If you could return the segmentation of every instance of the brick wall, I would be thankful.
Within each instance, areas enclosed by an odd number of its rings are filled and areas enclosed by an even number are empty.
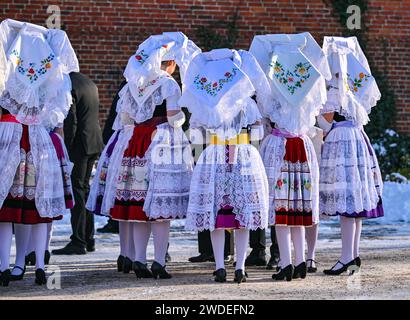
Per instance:
[[[101,121],[105,119],[113,96],[122,78],[122,72],[128,58],[132,54],[139,43],[151,34],[180,30],[196,41],[196,29],[198,25],[214,26],[221,22],[231,19],[237,10],[239,16],[238,25],[240,34],[237,44],[237,48],[248,48],[254,34],[311,32],[320,44],[324,35],[342,35],[342,28],[329,0],[222,0],[218,1],[204,0],[135,0],[131,1],[119,0],[40,1],[36,0],[0,0],[1,19],[8,17],[44,25],[47,15],[46,8],[51,4],[60,6],[62,15],[62,27],[66,30],[79,57],[81,71],[91,77],[98,85],[102,104]],[[396,96],[397,108],[399,114],[396,126],[399,131],[410,135],[410,0],[370,1],[364,21],[368,29],[368,58],[378,65],[378,68],[386,74]],[[220,28],[221,33],[226,29]]]

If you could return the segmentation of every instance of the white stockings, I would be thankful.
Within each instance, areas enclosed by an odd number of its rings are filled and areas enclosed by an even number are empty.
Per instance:
[[[299,265],[301,263],[305,261],[305,227],[301,227],[295,226],[296,227],[282,226],[275,226],[276,233],[280,254],[280,267],[285,267],[293,263],[292,262],[291,241],[293,244],[295,255],[295,265]]]
[[[8,269],[9,269],[10,261],[10,255],[12,239],[12,223],[0,223],[0,263],[1,263],[0,267],[0,271],[2,272]]]

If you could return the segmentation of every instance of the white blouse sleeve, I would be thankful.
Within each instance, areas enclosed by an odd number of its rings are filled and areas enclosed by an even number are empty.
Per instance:
[[[178,102],[181,96],[181,90],[177,82],[172,78],[168,78],[168,81],[165,81],[161,87],[162,92],[162,96],[166,101],[167,112],[168,111],[177,110],[181,110],[181,109]]]

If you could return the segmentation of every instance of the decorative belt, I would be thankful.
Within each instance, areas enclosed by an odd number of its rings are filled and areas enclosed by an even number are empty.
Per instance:
[[[247,133],[241,133],[233,138],[226,140],[221,139],[216,135],[211,135],[210,140],[210,144],[213,145],[234,145],[245,144],[249,144],[250,142],[249,134]]]
[[[1,116],[0,121],[1,122],[7,122],[16,123],[20,123],[16,118],[14,115],[10,114],[5,114]]]
[[[275,136],[282,137],[287,139],[294,138],[299,138],[303,136],[301,135],[297,135],[292,133],[288,131],[283,129],[273,128],[271,134]]]

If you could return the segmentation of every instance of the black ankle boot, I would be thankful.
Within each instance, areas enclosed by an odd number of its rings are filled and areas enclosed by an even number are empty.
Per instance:
[[[132,267],[133,263],[132,260],[127,257],[124,258],[123,269],[123,273],[126,273],[127,274],[132,270],[133,266]]]
[[[221,283],[226,282],[226,278],[227,274],[226,275],[226,270],[222,268],[218,269],[219,270],[214,271],[213,275],[215,276],[214,280]]]
[[[239,284],[243,282],[247,282],[246,281],[247,274],[243,272],[243,270],[241,269],[239,269],[235,271],[234,283],[235,282]]]
[[[293,279],[299,279],[297,278],[305,279],[306,277],[307,269],[306,262],[303,262],[294,268],[293,277]]]
[[[35,272],[35,283],[39,285],[43,285],[47,283],[46,275],[43,269],[37,269]]]
[[[357,266],[354,259],[346,264],[343,264],[340,260],[330,269],[328,269],[324,270],[324,274],[327,275],[339,275],[349,270],[349,268],[353,267],[353,266],[357,268]],[[339,264],[343,266],[342,267],[338,269],[334,270],[334,269],[338,263]],[[355,270],[351,270],[352,274],[356,271]]]
[[[7,287],[9,284],[11,275],[11,271],[8,269],[4,270],[6,271],[0,272],[0,285],[4,287]]]
[[[146,278],[153,278],[153,274],[151,272],[147,267],[147,265],[140,262],[139,261],[135,261],[133,264],[133,269],[136,275],[137,279]]]
[[[118,272],[122,272],[123,270],[124,265],[124,261],[125,257],[121,255],[120,254],[117,260],[117,270]]]
[[[281,268],[279,272],[273,275],[272,274],[272,279],[277,281],[280,280],[285,280],[290,281],[292,280],[293,272],[293,265],[291,264],[283,268]]]
[[[151,271],[154,279],[158,279],[158,277],[161,279],[168,279],[172,278],[172,275],[167,272],[165,268],[167,266],[162,266],[162,265],[155,261],[154,261],[151,267]]]

